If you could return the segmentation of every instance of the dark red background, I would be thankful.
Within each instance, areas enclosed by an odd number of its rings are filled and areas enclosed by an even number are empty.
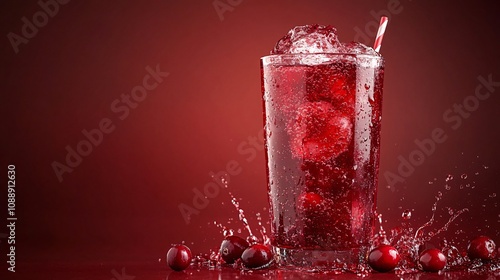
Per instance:
[[[336,25],[341,41],[352,41],[356,36],[355,26],[361,29],[376,21],[371,13],[387,10],[388,1],[242,1],[220,19],[211,1],[72,1],[60,7],[59,12],[15,53],[6,36],[10,31],[20,35],[24,16],[30,19],[40,8],[36,1],[3,1],[0,8],[1,59],[2,63],[0,90],[2,168],[6,174],[8,164],[16,164],[18,269],[22,271],[24,262],[158,260],[171,244],[184,241],[197,253],[217,247],[221,235],[214,221],[227,225],[228,219],[238,219],[224,189],[186,226],[178,207],[181,202],[192,206],[193,188],[202,189],[211,179],[208,173],[222,171],[229,160],[236,160],[242,168],[241,174],[231,177],[230,191],[239,198],[252,227],[256,228],[255,214],[261,212],[266,219],[267,202],[264,151],[258,151],[255,159],[247,161],[249,155],[238,152],[240,143],[257,136],[262,124],[259,58],[267,54],[277,40],[295,25],[316,23]],[[442,190],[445,196],[438,209],[467,207],[470,211],[451,227],[448,236],[461,229],[458,240],[486,233],[500,243],[498,197],[492,194],[498,191],[499,157],[499,87],[455,131],[443,118],[444,112],[474,93],[480,75],[500,82],[498,28],[500,22],[495,5],[469,1],[420,1],[400,0],[399,13],[392,13],[382,49],[386,64],[380,180],[378,206],[389,228],[398,224],[403,209],[413,209],[412,224],[417,227],[427,220],[437,191]],[[63,175],[63,181],[59,182],[51,166],[52,161],[64,162],[67,144],[74,148],[84,137],[81,131],[97,128],[102,118],[111,118],[116,127],[72,172]],[[416,147],[414,140],[430,137],[432,129],[443,128],[449,138],[404,181],[389,188],[383,174],[397,171],[400,155],[407,158]],[[110,109],[111,102],[141,83],[148,66],[157,66],[170,74],[123,122]],[[6,212],[6,190],[5,186],[0,194],[2,225]],[[447,174],[453,174],[452,189],[445,191],[444,184]],[[448,213],[439,211],[438,224],[446,222]],[[0,259],[4,270],[6,249],[2,243]],[[241,228],[234,220],[230,227]],[[458,178],[464,173],[469,176],[465,180]]]

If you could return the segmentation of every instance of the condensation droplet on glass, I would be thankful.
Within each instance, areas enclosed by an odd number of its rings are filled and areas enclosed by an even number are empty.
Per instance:
[[[466,178],[467,180],[467,173],[466,175],[465,173],[461,175],[461,178],[465,180]]]
[[[447,190],[451,190],[451,186],[447,184],[445,186],[446,191]]]

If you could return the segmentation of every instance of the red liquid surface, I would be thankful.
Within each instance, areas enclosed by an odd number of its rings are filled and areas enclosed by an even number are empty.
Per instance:
[[[319,64],[307,65],[290,56],[283,56],[279,59],[274,56],[263,59],[262,69],[266,134],[266,149],[269,198],[271,206],[271,244],[283,248],[314,250],[349,250],[361,247],[368,247],[373,231],[379,155],[383,72],[383,63],[380,57],[348,55],[329,56]]]

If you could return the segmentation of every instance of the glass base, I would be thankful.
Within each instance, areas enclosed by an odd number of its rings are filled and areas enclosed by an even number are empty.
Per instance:
[[[368,247],[355,248],[348,250],[334,251],[294,249],[273,246],[273,251],[275,255],[275,260],[278,265],[283,268],[288,269],[326,269],[339,268],[350,269],[364,262],[365,262],[368,252]]]

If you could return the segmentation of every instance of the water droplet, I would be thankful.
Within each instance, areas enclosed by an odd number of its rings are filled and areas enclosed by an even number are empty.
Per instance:
[[[453,180],[453,175],[449,174],[448,174],[447,178],[444,180],[447,182]]]
[[[466,175],[465,173],[461,175],[461,178],[465,180],[466,178],[467,180],[467,173]]]
[[[403,220],[407,220],[411,219],[411,216],[412,212],[409,209],[405,210],[402,214],[402,216]]]
[[[496,197],[496,193],[492,193],[489,197],[494,198]]]
[[[451,186],[447,184],[445,186],[446,191],[447,190],[451,190]]]

